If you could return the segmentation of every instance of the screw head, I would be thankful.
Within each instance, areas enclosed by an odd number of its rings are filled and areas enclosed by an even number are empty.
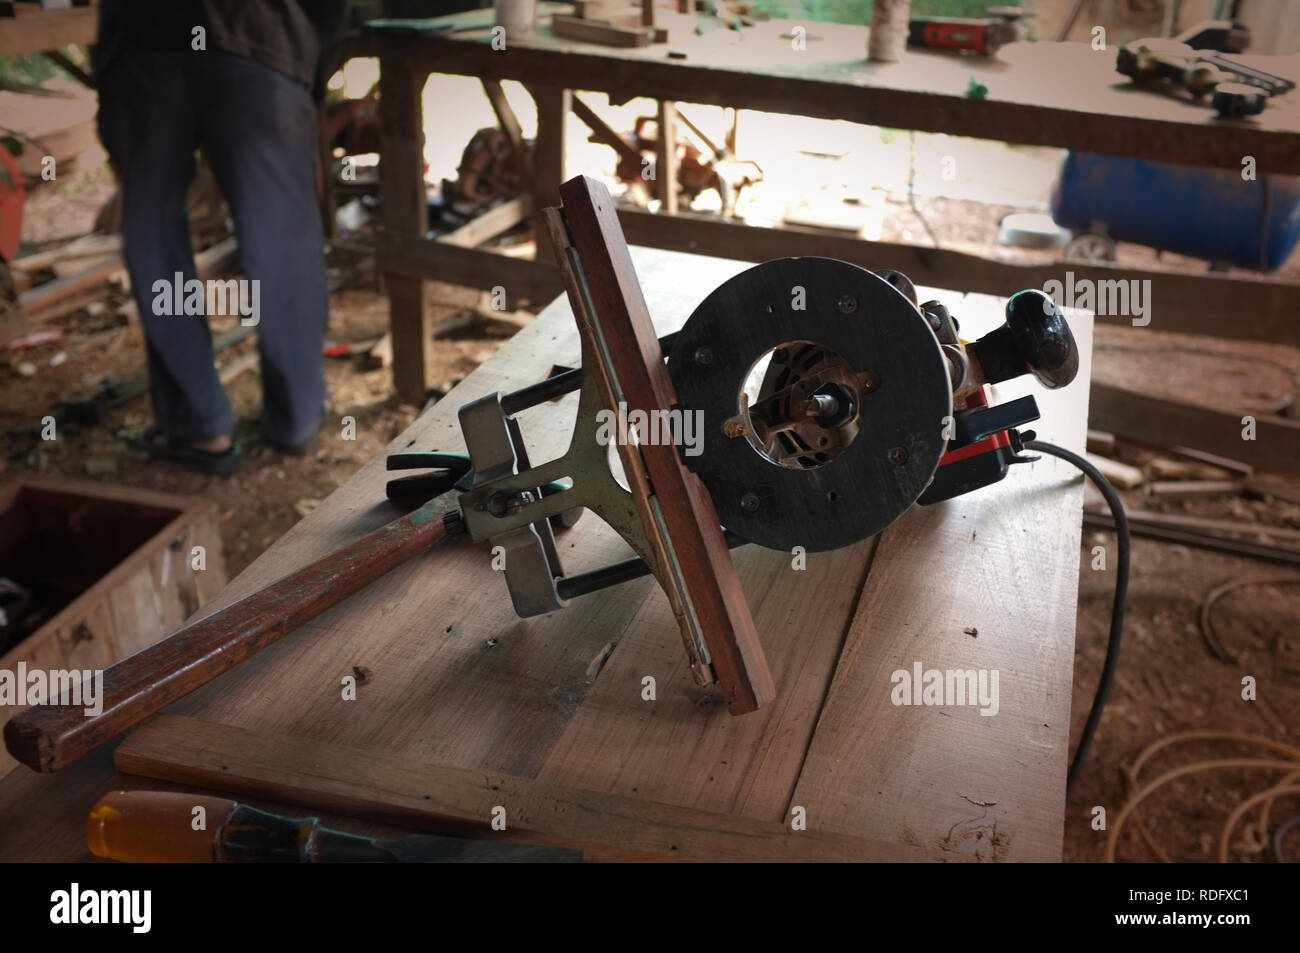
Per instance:
[[[759,507],[759,499],[757,495],[751,492],[743,495],[740,502],[740,506],[743,512],[750,514],[756,512]]]
[[[908,450],[901,445],[890,450],[888,454],[888,460],[896,465],[901,465],[907,462],[909,455]]]
[[[875,370],[868,370],[859,375],[859,382],[864,392],[873,392],[880,387],[880,376]]]
[[[858,305],[857,299],[853,296],[847,294],[840,297],[837,303],[838,309],[844,314],[850,314],[856,312]]]
[[[714,354],[711,348],[707,346],[701,346],[695,351],[694,356],[696,363],[702,366],[708,366],[713,364],[714,360]]]

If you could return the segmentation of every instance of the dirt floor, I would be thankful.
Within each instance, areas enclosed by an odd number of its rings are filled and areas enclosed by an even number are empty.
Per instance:
[[[1294,636],[1300,623],[1300,573],[1261,562],[1141,539],[1135,541],[1124,647],[1111,698],[1080,783],[1068,804],[1064,852],[1067,860],[1099,860],[1107,835],[1093,828],[1093,807],[1100,804],[1114,819],[1127,795],[1123,769],[1147,745],[1184,729],[1244,732],[1295,746],[1300,727],[1300,654]],[[335,415],[356,417],[358,439],[348,452],[315,448],[300,458],[284,456],[256,443],[261,381],[255,365],[227,384],[243,441],[249,443],[241,473],[229,479],[208,478],[150,461],[130,443],[151,420],[144,397],[111,412],[104,426],[62,429],[56,441],[43,441],[30,428],[70,396],[91,392],[105,379],[129,380],[144,372],[141,331],[115,316],[121,293],[98,308],[77,311],[45,325],[63,330],[62,340],[25,349],[0,351],[0,426],[9,434],[0,463],[0,478],[35,472],[204,496],[220,504],[226,559],[234,576],[411,422],[417,411],[396,402],[388,370],[360,371],[347,359],[326,362]],[[1209,403],[1277,410],[1296,392],[1300,352],[1099,327],[1095,356],[1098,379],[1143,382],[1158,392],[1198,395]],[[1240,798],[1263,788],[1259,771],[1193,774],[1157,794],[1142,816],[1150,835],[1175,859],[1204,860],[1214,856],[1223,819]],[[1115,573],[1091,569],[1093,546],[1114,547],[1111,535],[1084,530],[1071,739],[1078,739],[1102,667]],[[36,191],[29,202],[26,238],[39,243],[87,232],[112,187],[105,169],[92,164],[53,189]],[[943,245],[1006,254],[995,246],[999,218],[1014,209],[945,198],[920,198],[918,205]],[[1150,499],[1141,488],[1125,493],[1129,507],[1243,520],[1281,527],[1300,528],[1300,505],[1272,499],[1250,500],[1235,496],[1169,502]],[[387,327],[387,301],[374,291],[352,288],[332,295],[330,338],[344,343],[371,340]],[[435,380],[444,392],[494,352],[504,338],[498,324],[437,342]],[[1293,579],[1292,584],[1240,588],[1219,602],[1213,616],[1214,629],[1237,662],[1213,658],[1197,620],[1204,595],[1225,580]],[[924,241],[924,231],[901,193],[888,195],[883,239]],[[479,294],[435,283],[428,288],[439,320],[472,312]],[[1208,745],[1167,760],[1162,754],[1143,773],[1143,781],[1186,758],[1232,754],[1232,746]],[[1270,852],[1239,829],[1232,842],[1235,859],[1266,860]],[[1156,256],[1150,249],[1120,246],[1121,264],[1149,266]],[[1120,846],[1120,858],[1146,859],[1150,856],[1131,830]],[[1120,444],[1110,456],[1141,466],[1152,452]],[[1253,675],[1258,681],[1258,701],[1241,699],[1241,676]],[[225,367],[256,346],[250,338],[220,356]],[[1205,264],[1163,256],[1162,266],[1204,270]],[[1276,817],[1288,817],[1298,809],[1295,800],[1278,802]],[[1285,845],[1291,856],[1300,856],[1299,831]],[[1300,256],[1293,257],[1284,274],[1300,275]]]

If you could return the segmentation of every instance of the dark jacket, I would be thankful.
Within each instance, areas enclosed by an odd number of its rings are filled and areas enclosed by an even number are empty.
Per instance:
[[[98,40],[91,56],[96,77],[101,76],[118,57],[136,51],[192,51],[195,26],[205,29],[205,50],[219,50],[259,62],[288,75],[310,87],[318,100],[322,96],[325,84],[333,70],[347,15],[348,0],[101,0]]]

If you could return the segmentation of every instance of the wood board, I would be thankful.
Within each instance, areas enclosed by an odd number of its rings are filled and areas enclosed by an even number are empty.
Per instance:
[[[646,579],[576,600],[564,611],[528,620],[515,619],[486,549],[450,546],[396,572],[135,731],[116,751],[122,772],[465,834],[584,844],[598,856],[665,856],[689,859],[1060,859],[1081,505],[1080,481],[1054,460],[1014,469],[1003,485],[927,510],[913,509],[876,541],[808,557],[806,570],[795,570],[790,555],[746,546],[734,554],[778,689],[775,701],[754,714],[729,717],[719,694],[693,684],[667,599]],[[455,409],[496,389],[513,389],[576,361],[578,343],[567,301],[558,301],[393,443],[389,449],[462,449]],[[243,595],[391,518],[379,459],[358,473],[228,587],[213,606]],[[714,286],[747,266],[742,263],[634,248],[633,259],[659,332],[674,330]],[[889,673],[917,661],[1000,669],[1000,713],[891,705]],[[1083,449],[1092,323],[1074,316],[1083,358],[1080,383],[1062,392],[1041,395],[1043,437]],[[627,556],[627,546],[590,516],[558,541],[569,572]],[[575,405],[573,396],[521,414],[532,460],[562,451]],[[973,334],[1001,320],[995,299],[937,293]],[[346,674],[359,679],[357,701],[343,701],[339,685]],[[489,810],[506,808],[507,830],[491,831]],[[808,830],[791,830],[794,807],[804,808]],[[655,678],[656,699],[642,700],[645,676]]]

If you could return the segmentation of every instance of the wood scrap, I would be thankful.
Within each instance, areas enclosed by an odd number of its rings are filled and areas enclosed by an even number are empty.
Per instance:
[[[1190,462],[1157,457],[1144,464],[1144,470],[1149,478],[1168,481],[1179,480],[1205,481],[1230,479],[1232,475],[1229,471],[1203,463]]]
[[[1273,478],[1255,477],[1250,477],[1245,480],[1245,488],[1248,493],[1259,496],[1270,497],[1292,503],[1300,504],[1300,482]]]
[[[1219,536],[1236,537],[1244,536],[1300,543],[1300,530],[1239,521],[1214,519],[1181,514],[1162,513],[1139,510],[1130,510],[1126,514],[1131,524],[1145,524],[1157,527],[1192,531]]]
[[[70,257],[56,262],[50,267],[56,278],[68,277],[89,270],[115,264],[121,264],[123,260],[120,252],[108,252],[103,254]]]
[[[97,234],[86,235],[54,248],[19,257],[10,263],[11,269],[20,272],[28,272],[44,270],[52,267],[57,263],[80,258],[95,257],[122,250],[122,240],[119,232],[107,235]]]
[[[1173,447],[1170,451],[1176,454],[1208,465],[1250,476],[1254,473],[1254,466],[1226,457],[1187,447]]]
[[[103,261],[68,276],[39,285],[19,295],[19,304],[25,315],[34,316],[81,292],[96,289],[116,275],[125,273],[125,266],[118,256],[115,260]]]
[[[1085,453],[1086,459],[1090,462],[1113,484],[1120,488],[1129,489],[1139,486],[1145,481],[1145,475],[1140,468],[1132,466],[1104,457],[1089,453]]]
[[[631,27],[595,20],[588,20],[577,17],[560,14],[555,14],[552,19],[553,30],[556,36],[609,46],[630,48],[649,46],[652,34],[645,27],[637,26]]]
[[[1224,495],[1239,495],[1247,485],[1244,480],[1228,480],[1155,481],[1146,486],[1149,495],[1165,499],[1184,499]]]
[[[1115,445],[1115,434],[1090,428],[1087,432],[1087,441],[1086,448],[1088,452],[1105,455],[1113,452]]]
[[[1300,550],[1276,546],[1254,541],[1214,535],[1194,530],[1136,522],[1130,522],[1131,535],[1144,537],[1282,564],[1300,566]],[[1083,526],[1092,529],[1114,530],[1114,520],[1108,512],[1084,511]]]

